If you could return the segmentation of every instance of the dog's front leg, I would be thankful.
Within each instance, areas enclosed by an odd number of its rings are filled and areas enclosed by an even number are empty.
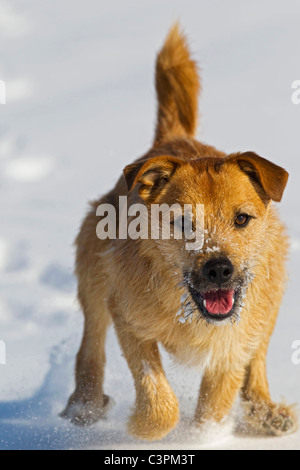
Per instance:
[[[176,424],[178,420],[179,414],[178,402],[165,376],[161,362],[157,343],[153,341],[143,341],[134,334],[128,325],[119,318],[114,318],[117,333],[123,352],[133,376],[135,385],[136,393],[135,407],[129,420],[128,427],[129,432],[139,438],[150,440],[155,440],[164,437]]]
[[[251,428],[260,433],[281,436],[295,431],[297,427],[297,421],[294,408],[282,403],[277,404],[272,401],[269,393],[268,384],[266,376],[266,355],[267,343],[265,340],[260,346],[253,358],[246,369],[245,379],[241,394],[244,411],[245,421],[249,424]]]
[[[214,421],[219,422],[228,415],[232,407],[243,382],[244,372],[238,370],[226,371],[206,370],[202,380],[198,402],[195,414],[195,422],[200,425],[207,421]]]

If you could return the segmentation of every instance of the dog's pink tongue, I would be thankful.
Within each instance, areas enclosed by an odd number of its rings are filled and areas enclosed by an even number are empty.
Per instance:
[[[226,291],[219,290],[214,292],[208,292],[203,295],[205,302],[205,307],[207,311],[211,314],[227,314],[232,310],[234,301],[234,290],[230,290]]]

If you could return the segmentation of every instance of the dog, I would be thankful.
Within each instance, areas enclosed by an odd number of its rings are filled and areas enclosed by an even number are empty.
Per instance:
[[[103,391],[105,359],[105,340],[107,328],[113,323],[122,351],[133,376],[136,394],[135,405],[128,421],[128,432],[141,439],[158,440],[167,435],[176,425],[179,419],[178,401],[168,382],[162,366],[158,344],[182,363],[199,365],[204,368],[194,420],[197,427],[209,422],[223,422],[229,415],[235,400],[240,397],[246,423],[256,431],[272,435],[283,435],[296,430],[296,418],[292,407],[271,401],[266,374],[266,353],[285,288],[287,276],[285,265],[289,245],[286,230],[279,218],[274,203],[281,201],[289,174],[282,168],[251,151],[228,154],[195,140],[198,113],[197,106],[198,96],[201,88],[197,65],[191,57],[186,37],[177,23],[170,31],[156,61],[157,121],[152,149],[125,168],[114,189],[98,200],[92,202],[76,240],[76,273],[78,281],[78,297],[85,319],[83,338],[76,362],[76,387],[61,415],[78,425],[92,424],[102,417],[112,401]],[[120,237],[100,239],[95,233],[99,218],[97,208],[102,205],[119,208],[121,196],[127,199],[128,205],[139,204],[148,209],[154,204],[203,206],[204,210],[202,231],[204,235],[203,244],[196,249],[186,249],[185,238]],[[120,230],[120,216],[116,216],[117,231]],[[127,213],[127,222],[133,219]],[[174,217],[170,225],[177,223]]]

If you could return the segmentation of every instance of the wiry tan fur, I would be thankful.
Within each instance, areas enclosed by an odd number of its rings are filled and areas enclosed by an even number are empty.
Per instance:
[[[155,139],[154,144],[158,144],[169,136],[194,136],[197,124],[197,102],[200,85],[198,76],[196,63],[191,59],[186,39],[180,34],[178,23],[171,30],[165,42],[164,46],[158,55],[156,65],[156,84],[158,107],[158,115]]]
[[[89,424],[98,420],[108,406],[109,399],[103,392],[105,357],[104,347],[107,327],[113,322],[123,352],[134,379],[136,394],[135,406],[128,424],[129,431],[137,437],[150,440],[161,439],[176,425],[179,417],[178,402],[168,382],[161,363],[158,343],[182,362],[206,365],[195,413],[195,422],[200,424],[207,420],[219,421],[228,415],[239,392],[245,407],[245,419],[258,430],[278,435],[295,430],[296,421],[293,413],[289,407],[274,404],[270,397],[266,375],[266,351],[275,323],[286,282],[285,261],[288,245],[287,237],[272,202],[280,200],[287,180],[287,173],[281,168],[251,152],[227,155],[194,139],[197,122],[197,101],[200,88],[196,65],[190,58],[186,41],[177,24],[171,31],[157,60],[156,71],[156,85],[158,100],[158,118],[153,147],[143,156],[127,167],[113,190],[92,204],[77,238],[76,272],[78,280],[78,297],[85,316],[84,334],[76,365],[76,387],[62,415],[79,424]],[[203,203],[205,208],[205,243],[201,252],[183,250],[183,240],[99,240],[96,235],[97,216],[96,209],[100,203],[111,203],[117,208],[119,195],[128,196],[129,205],[134,202],[151,203]],[[181,295],[187,292],[183,274],[199,272],[204,263],[216,254],[217,249],[231,259],[237,274],[245,280],[247,290],[239,321],[219,324],[210,323],[198,312],[190,322],[178,323],[176,314],[181,308]],[[236,206],[255,213],[256,218],[244,229],[236,229],[232,222]]]

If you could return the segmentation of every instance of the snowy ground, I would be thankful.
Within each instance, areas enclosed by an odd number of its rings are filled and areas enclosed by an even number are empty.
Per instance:
[[[7,84],[7,103],[0,106],[0,206],[1,220],[0,243],[0,340],[6,344],[6,365],[0,365],[0,449],[63,449],[67,448],[108,449],[208,449],[300,449],[300,432],[283,438],[264,438],[229,432],[204,438],[195,432],[189,423],[195,406],[200,377],[198,371],[185,369],[176,365],[164,354],[165,369],[181,404],[181,421],[177,429],[161,442],[152,444],[142,443],[126,435],[125,423],[134,397],[132,380],[112,330],[107,343],[108,367],[105,391],[114,397],[116,403],[106,419],[87,430],[77,429],[57,417],[73,387],[74,358],[81,338],[82,318],[75,297],[75,281],[73,277],[73,240],[89,200],[110,188],[125,165],[143,153],[150,146],[154,128],[155,108],[153,79],[155,55],[172,23],[179,18],[190,38],[191,46],[202,70],[204,92],[200,104],[202,118],[199,138],[226,151],[253,150],[287,168],[292,175],[280,210],[291,234],[290,283],[270,347],[268,359],[268,375],[273,399],[300,403],[300,366],[292,363],[292,343],[300,338],[298,263],[300,259],[300,235],[299,190],[300,172],[299,141],[300,106],[291,103],[292,81],[299,79],[300,5],[298,0],[258,0],[243,2],[236,0],[163,0],[117,0],[103,1],[53,0],[49,2],[34,0],[0,0],[0,79]]]

